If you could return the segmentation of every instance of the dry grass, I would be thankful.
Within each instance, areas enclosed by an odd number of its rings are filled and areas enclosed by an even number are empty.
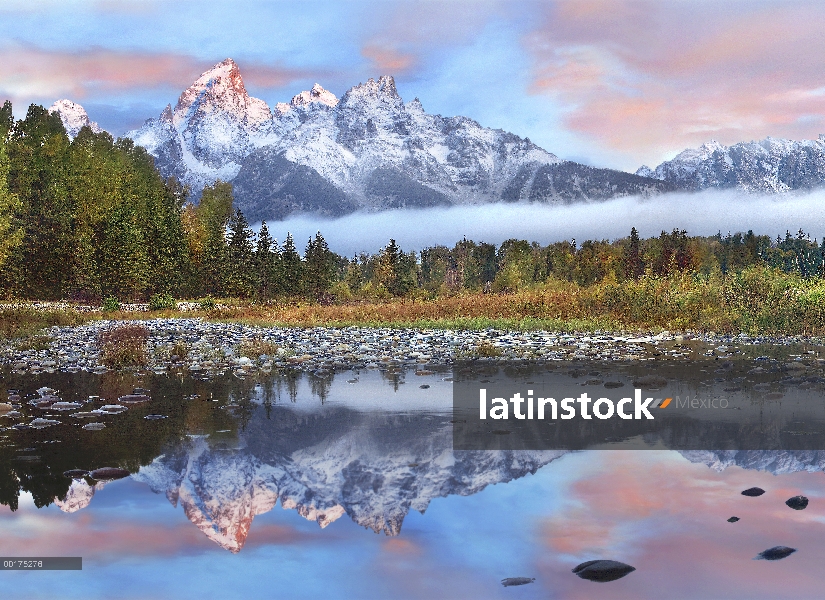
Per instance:
[[[273,342],[258,337],[250,340],[246,340],[239,344],[237,351],[238,355],[252,358],[256,358],[262,355],[273,356],[277,354],[280,348],[278,345]]]
[[[49,349],[54,341],[52,337],[45,335],[38,335],[36,334],[22,339],[22,340],[17,343],[16,348],[21,351],[40,351]]]
[[[255,324],[304,327],[325,326],[342,327],[354,325],[364,326],[463,329],[499,328],[529,330],[541,329],[565,331],[622,330],[687,330],[732,333],[745,331],[754,334],[825,335],[825,280],[804,278],[761,267],[755,267],[725,278],[682,273],[666,277],[646,276],[634,281],[620,282],[608,279],[590,286],[555,280],[515,293],[463,293],[431,300],[403,299],[349,302],[335,305],[309,303],[262,305],[236,305],[214,318]]]
[[[88,316],[72,310],[58,310],[38,309],[33,307],[21,306],[0,305],[0,339],[6,339],[25,338],[36,335],[44,328],[52,326],[73,326],[82,324],[90,320]]]
[[[148,352],[147,343],[149,336],[149,331],[145,326],[137,324],[123,324],[99,333],[97,341],[101,363],[111,368],[136,367],[145,366],[148,362]]]

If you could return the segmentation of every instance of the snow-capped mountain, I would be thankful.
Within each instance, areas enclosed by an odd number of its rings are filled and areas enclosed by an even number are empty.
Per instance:
[[[289,103],[276,103],[274,110],[246,93],[238,66],[229,58],[208,71],[182,94],[176,105],[127,135],[149,150],[163,176],[175,175],[196,192],[218,178],[234,182],[236,202],[250,218],[281,218],[300,211],[337,215],[360,209],[374,210],[393,207],[523,200],[545,202],[591,201],[632,194],[648,195],[672,188],[666,182],[564,161],[527,140],[503,131],[485,128],[471,119],[427,114],[418,98],[404,103],[390,75],[371,79],[348,90],[340,100],[319,84],[294,96]]]
[[[750,450],[746,451],[728,450],[696,450],[692,451],[679,451],[683,456],[693,463],[704,464],[717,471],[722,471],[731,466],[737,466],[747,469],[769,472],[777,475],[803,471],[810,472],[825,472],[825,451],[819,450]]]
[[[635,174],[668,182],[679,188],[694,191],[710,188],[733,188],[748,192],[778,193],[802,189],[809,189],[825,185],[825,134],[821,134],[817,140],[806,140],[798,141],[768,138],[760,141],[742,142],[728,147],[711,140],[698,148],[683,151],[673,159],[662,163],[653,170],[643,165]]]
[[[91,121],[85,110],[82,106],[67,99],[62,99],[55,102],[49,109],[50,113],[58,113],[70,139],[74,139],[77,135],[82,127],[89,126],[93,132],[100,133],[102,130],[96,122]]]
[[[127,133],[137,144],[145,147],[156,159],[157,168],[166,176],[174,176],[198,190],[217,179],[232,180],[240,168],[240,161],[254,148],[261,145],[271,126],[271,111],[264,101],[250,97],[246,90],[237,65],[229,58],[205,73],[181,94],[173,110],[170,103],[157,119],[149,119],[139,130]]]
[[[528,452],[524,451],[452,452],[452,430],[446,419],[442,422],[399,415],[355,415],[348,410],[311,418],[282,410],[271,420],[254,417],[236,445],[230,448],[199,436],[170,450],[134,475],[134,479],[165,495],[173,505],[181,504],[188,519],[211,539],[226,549],[238,553],[244,544],[254,516],[272,510],[280,498],[282,508],[296,511],[303,517],[325,527],[346,514],[361,526],[390,535],[397,535],[409,510],[424,512],[433,498],[477,493],[489,485],[523,477],[565,453],[561,451]]]

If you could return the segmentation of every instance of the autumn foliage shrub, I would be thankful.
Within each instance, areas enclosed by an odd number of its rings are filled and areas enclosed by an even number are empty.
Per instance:
[[[110,368],[136,367],[145,366],[148,362],[148,351],[147,344],[149,336],[149,331],[145,326],[138,324],[123,324],[104,331],[98,334],[97,343],[101,363]]]

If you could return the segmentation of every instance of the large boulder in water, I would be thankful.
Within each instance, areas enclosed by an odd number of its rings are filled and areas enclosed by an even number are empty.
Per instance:
[[[618,561],[608,560],[594,560],[581,563],[571,571],[576,574],[581,578],[591,581],[600,582],[607,582],[619,579],[636,570],[634,567]]]
[[[785,558],[796,551],[796,549],[783,546],[776,546],[762,552],[753,559],[756,560],[779,560]]]
[[[762,495],[766,492],[764,490],[758,487],[753,487],[748,489],[741,492],[742,495],[750,497],[757,497]]]
[[[130,476],[130,472],[124,469],[112,467],[103,467],[90,472],[90,478],[97,480],[113,480]]]
[[[802,495],[792,497],[785,502],[787,506],[795,510],[801,510],[805,509],[808,505],[808,498]]]

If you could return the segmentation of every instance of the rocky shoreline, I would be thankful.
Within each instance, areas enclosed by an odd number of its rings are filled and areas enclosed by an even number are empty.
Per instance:
[[[824,345],[820,338],[764,336],[759,337],[661,332],[655,335],[602,333],[566,333],[543,331],[524,332],[495,330],[467,331],[356,327],[336,328],[307,328],[263,327],[234,323],[211,322],[196,318],[170,318],[135,321],[150,330],[148,369],[158,373],[167,372],[217,373],[231,371],[241,375],[258,370],[293,369],[304,371],[322,371],[393,366],[448,365],[457,360],[507,360],[530,359],[559,360],[689,360],[704,356],[724,358],[750,351],[766,350],[770,347],[798,344],[814,347]],[[15,341],[0,342],[0,363],[19,373],[36,373],[60,371],[104,373],[109,370],[100,363],[96,340],[99,332],[128,321],[101,320],[74,327],[54,326],[43,331],[49,346],[44,349],[29,349]],[[250,349],[265,347],[270,352],[251,356]],[[185,357],[173,354],[182,344],[187,350]],[[820,354],[817,350],[806,349],[807,354]]]

